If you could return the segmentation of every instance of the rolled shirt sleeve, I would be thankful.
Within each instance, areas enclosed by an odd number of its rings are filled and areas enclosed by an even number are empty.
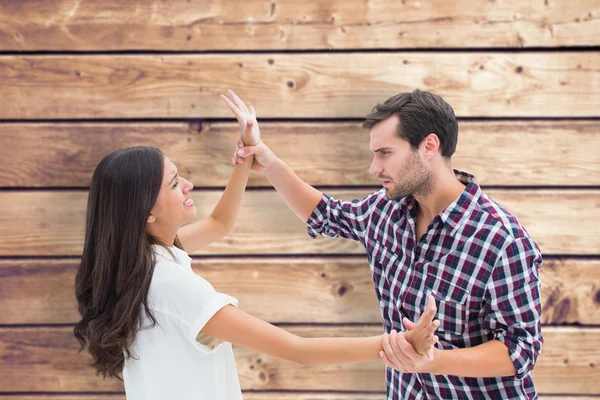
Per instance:
[[[528,238],[512,239],[502,254],[494,269],[486,291],[486,305],[484,323],[484,328],[491,331],[494,339],[498,340],[506,345],[515,368],[517,378],[522,379],[532,370],[541,351],[543,340],[541,332],[541,305],[539,271],[542,261],[541,253],[535,244]]]
[[[158,282],[154,282],[154,289],[158,294],[152,308],[170,315],[179,321],[179,328],[188,340],[193,343],[199,333],[210,319],[222,308],[228,305],[237,306],[238,302],[236,298],[218,292],[204,279],[191,271],[183,271],[174,265],[168,276],[164,275]]]
[[[385,196],[385,192],[379,191],[359,200],[345,201],[336,199],[324,194],[321,200],[307,221],[308,229],[308,233],[313,239],[320,235],[330,237],[341,237],[354,240],[362,241],[369,220],[374,210],[376,210],[375,203]]]

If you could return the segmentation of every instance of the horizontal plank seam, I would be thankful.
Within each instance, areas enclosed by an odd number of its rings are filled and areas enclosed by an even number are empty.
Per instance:
[[[337,395],[352,394],[356,395],[383,394],[386,392],[380,391],[342,391],[320,390],[282,390],[280,389],[271,391],[267,390],[249,390],[242,390],[243,393],[264,394],[276,395],[279,394],[292,394],[296,393],[303,394],[326,394]],[[75,398],[82,395],[87,396],[120,396],[126,394],[123,392],[0,392],[0,397],[11,396],[49,396],[66,396]],[[564,396],[572,398],[600,398],[600,395],[594,394],[553,393],[542,393],[545,398],[552,397],[560,398]]]
[[[559,190],[567,192],[572,191],[596,191],[600,190],[600,185],[541,185],[537,186],[525,185],[516,185],[512,186],[502,185],[480,185],[484,191],[489,190],[500,190],[517,192],[518,191],[526,191]],[[0,192],[63,192],[67,191],[76,192],[88,192],[89,186],[45,186],[41,187],[23,186],[0,186]],[[313,187],[322,191],[351,191],[362,190],[377,191],[381,189],[381,186],[360,185],[341,185],[337,186],[327,185],[314,185]],[[246,192],[271,192],[276,193],[275,189],[271,186],[250,186],[246,188]],[[194,192],[222,191],[226,188],[223,186],[204,186],[200,187],[194,186]]]
[[[256,390],[249,389],[241,391],[244,393],[263,394],[277,395],[278,394],[292,394],[296,393],[301,394],[322,394],[341,395],[350,394],[359,395],[380,394],[384,394],[384,391],[343,391],[321,390],[262,390]],[[115,392],[0,392],[0,398],[10,396],[57,396],[66,396],[76,398],[76,396],[120,396],[124,395],[124,392],[113,391]],[[564,397],[577,398],[600,398],[600,395],[596,394],[584,394],[562,393],[556,393],[550,392],[548,393],[542,393],[545,398],[552,397],[560,398]]]
[[[328,259],[342,258],[347,259],[361,259],[365,258],[366,254],[346,253],[332,253],[318,254],[314,253],[302,254],[290,254],[286,253],[282,254],[242,254],[207,254],[198,255],[192,254],[191,258],[195,260],[239,259],[264,260],[275,259],[279,258],[284,259],[297,259],[306,260],[323,258]],[[72,255],[0,255],[0,261],[34,261],[39,260],[58,261],[79,260],[82,256]],[[581,260],[600,261],[600,255],[588,254],[544,254],[543,255],[544,260],[565,261],[576,261]]]
[[[143,124],[166,123],[180,124],[201,123],[230,123],[234,126],[235,122],[230,118],[193,118],[188,118],[82,118],[78,119],[70,118],[66,119],[54,118],[50,119],[46,118],[34,119],[0,119],[0,125],[17,124],[47,124],[52,123],[61,124],[65,123],[106,124]],[[483,116],[461,116],[457,117],[457,122],[533,122],[538,121],[542,122],[546,121],[569,122],[590,121],[588,122],[600,121],[600,115],[594,115],[590,116],[491,116],[487,117]],[[338,124],[351,123],[360,123],[364,121],[364,118],[338,118],[334,117],[328,118],[261,118],[259,115],[259,123],[287,123],[291,124],[298,123],[334,123]]]
[[[91,55],[203,55],[252,54],[256,55],[265,54],[323,54],[340,53],[344,54],[359,53],[426,53],[430,52],[443,53],[475,53],[479,52],[498,53],[524,53],[528,52],[537,53],[578,52],[592,52],[600,50],[600,45],[574,45],[569,46],[541,46],[519,47],[425,47],[363,48],[348,48],[332,49],[328,48],[316,49],[272,49],[250,50],[245,49],[239,50],[222,49],[218,50],[148,50],[144,49],[110,50],[13,50],[0,51],[0,56],[26,56]]]
[[[280,389],[271,391],[269,390],[256,390],[248,389],[246,390],[242,390],[243,393],[270,394],[276,395],[279,394],[292,394],[296,393],[301,394],[329,394],[336,395],[353,394],[355,395],[382,394],[386,392],[382,391],[342,391],[320,390],[309,389],[305,390],[284,390]],[[108,395],[112,396],[123,395],[124,391],[101,391],[97,392],[0,392],[0,398],[6,396],[83,396],[81,395],[90,396],[101,396]]]
[[[367,328],[379,328],[383,325],[379,323],[362,323],[358,322],[336,323],[329,323],[305,321],[295,322],[267,321],[272,324],[280,327],[291,328],[358,328],[362,327]],[[21,329],[34,329],[47,328],[51,329],[68,328],[74,328],[74,323],[66,323],[62,324],[58,323],[52,324],[0,324],[0,330]],[[542,323],[542,328],[576,328],[600,330],[600,324],[583,324],[579,323],[565,324],[548,324]]]
[[[80,392],[0,392],[0,398],[7,396],[70,396],[98,396],[113,395],[115,396],[124,394],[124,391],[109,391],[87,392],[84,391]]]

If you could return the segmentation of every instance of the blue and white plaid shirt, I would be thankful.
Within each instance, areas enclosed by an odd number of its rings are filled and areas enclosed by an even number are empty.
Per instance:
[[[520,398],[537,399],[537,394],[530,374],[543,344],[540,325],[541,309],[539,271],[542,261],[541,251],[516,218],[482,192],[474,177],[455,170],[456,176],[467,186],[459,198],[433,219],[419,241],[415,242],[416,220],[416,202],[411,195],[398,201],[389,200],[384,189],[373,193],[361,200],[341,201],[325,195],[307,222],[310,236],[337,236],[360,241],[366,249],[386,332],[403,331],[402,316],[416,322],[424,310],[428,292],[436,297],[439,341],[437,346],[443,349],[470,348],[495,339],[507,346],[517,374],[513,377],[473,378],[445,375],[403,373],[387,368],[386,378],[388,399],[513,399]]]

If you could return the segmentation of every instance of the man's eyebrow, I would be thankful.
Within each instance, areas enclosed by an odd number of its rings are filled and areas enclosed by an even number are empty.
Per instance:
[[[178,175],[177,171],[171,180],[168,184],[167,186],[170,186],[171,184],[175,179]]]
[[[388,151],[392,149],[389,147],[382,147],[372,151],[374,153],[385,151]]]

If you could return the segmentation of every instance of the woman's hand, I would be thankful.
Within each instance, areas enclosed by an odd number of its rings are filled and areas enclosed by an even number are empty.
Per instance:
[[[254,146],[260,143],[260,133],[258,124],[256,118],[256,113],[251,104],[249,110],[242,100],[231,90],[228,91],[232,99],[231,101],[227,96],[221,94],[221,97],[237,118],[238,122],[242,128],[241,139],[246,146]]]

